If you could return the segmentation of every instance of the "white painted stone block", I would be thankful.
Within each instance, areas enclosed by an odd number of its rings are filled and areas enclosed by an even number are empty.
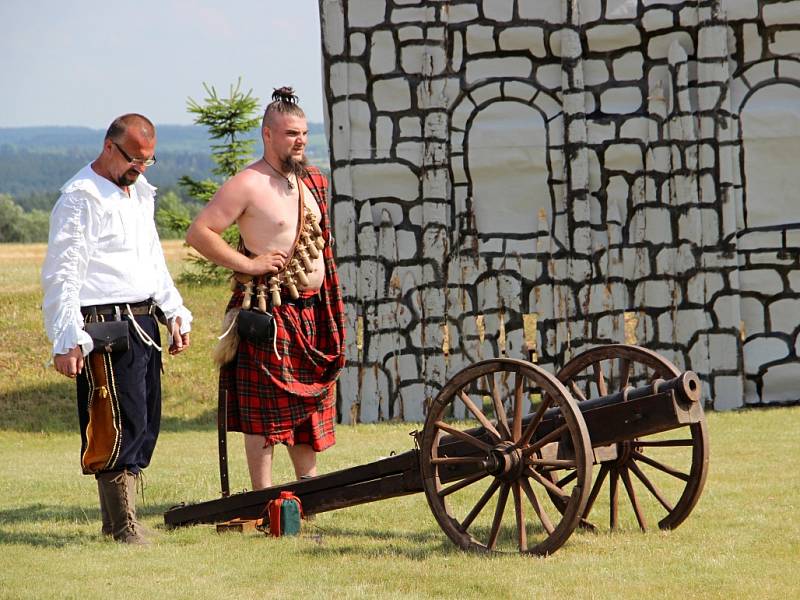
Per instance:
[[[467,54],[477,54],[494,52],[496,49],[494,41],[494,26],[478,25],[467,26],[465,38]]]
[[[418,196],[418,179],[408,166],[396,163],[378,163],[374,164],[355,164],[351,165],[353,192],[354,196],[361,200],[372,198],[392,197],[406,201],[416,201]]]
[[[742,42],[744,53],[744,62],[754,62],[761,59],[762,53],[761,35],[757,24],[753,23],[747,23],[742,26]]]
[[[762,402],[769,404],[774,403],[778,403],[797,402],[800,398],[800,387],[798,387],[798,381],[800,381],[800,363],[794,362],[771,366],[763,376],[762,398]]]
[[[542,20],[551,24],[561,24],[563,21],[562,12],[563,0],[517,0],[520,19]]]
[[[372,32],[371,39],[370,72],[373,76],[395,71],[397,60],[395,42],[391,32],[383,30]]]
[[[549,90],[560,90],[562,83],[562,70],[560,64],[548,64],[535,67],[534,79],[542,87]]]
[[[744,290],[755,291],[766,296],[773,296],[782,292],[784,288],[780,275],[776,271],[769,269],[744,269],[739,271],[740,289]]]
[[[601,60],[585,60],[583,63],[583,68],[584,82],[586,86],[594,86],[606,84],[609,79],[609,72],[605,61]]]
[[[642,170],[643,166],[643,158],[642,149],[639,145],[630,143],[616,143],[608,146],[605,153],[605,159],[604,164],[606,169],[626,171],[630,173],[634,173]]]
[[[350,51],[349,55],[352,57],[359,57],[363,55],[366,49],[366,37],[364,33],[359,32],[355,32],[350,35]]]
[[[728,21],[731,22],[741,20],[748,20],[755,19],[758,15],[760,0],[724,0],[723,4]]]
[[[743,346],[745,370],[745,374],[752,375],[757,374],[763,364],[782,360],[789,356],[790,348],[784,340],[774,337],[757,337],[747,341]]]
[[[800,30],[796,30],[778,31],[774,32],[774,40],[770,40],[769,47],[770,52],[776,55],[795,56],[800,52]],[[800,11],[798,11],[797,19],[800,26]]]
[[[637,27],[632,24],[609,25],[601,24],[587,27],[585,30],[589,51],[594,52],[606,52],[639,45],[641,41],[641,35]]]
[[[773,301],[769,306],[769,313],[773,330],[784,331],[792,331],[797,325],[800,320],[800,299],[796,298],[787,298]]]
[[[736,370],[738,367],[737,339],[735,334],[701,334],[700,338],[705,337],[708,344],[709,359],[712,364],[719,369],[732,370]]]
[[[401,66],[404,72],[410,74],[414,74],[437,75],[442,73],[446,67],[447,63],[447,57],[444,50],[441,46],[429,44],[421,45],[414,44],[401,46]]]
[[[616,87],[607,89],[600,94],[600,106],[603,113],[610,114],[625,114],[637,112],[641,109],[643,100],[642,92],[638,87],[630,86],[624,87]]]
[[[707,21],[709,16],[704,16],[698,9],[696,5],[691,5],[690,5],[680,9],[678,13],[678,23],[681,28],[692,28],[696,27],[700,21]]]
[[[719,411],[730,410],[740,408],[744,405],[744,395],[743,382],[740,376],[723,375],[714,377],[714,396],[711,400],[713,401],[713,408]]]
[[[763,302],[759,299],[746,296],[740,296],[740,309],[743,331],[745,337],[761,334],[765,331],[765,307]]]
[[[782,25],[800,25],[800,1],[796,0],[791,2],[771,3],[765,3],[762,12],[763,22],[765,26]]]
[[[615,80],[620,81],[638,81],[642,79],[644,74],[643,67],[643,55],[639,52],[629,52],[613,61],[613,75]]]
[[[461,83],[459,78],[455,77],[438,77],[434,79],[428,79],[425,84],[417,86],[417,92],[418,106],[421,108],[449,108],[459,96],[461,89]]]
[[[411,94],[408,80],[402,77],[393,77],[393,78],[374,81],[372,89],[372,97],[377,109],[383,111],[403,111],[411,108]]]
[[[421,6],[405,8],[397,8],[391,11],[391,22],[397,24],[411,22],[434,22],[435,16],[435,6]]]
[[[422,132],[421,127],[421,119],[418,117],[402,117],[399,121],[399,135],[401,138],[416,137],[420,137]]]
[[[323,34],[323,42],[328,53],[332,56],[336,56],[340,55],[344,52],[345,32],[345,22],[342,3],[338,0],[328,0],[320,6],[320,23]]]
[[[662,280],[647,280],[636,284],[636,297],[642,299],[642,303],[650,307],[667,307],[672,306],[680,302],[680,292],[669,282]]]
[[[587,130],[587,140],[590,145],[599,145],[614,139],[616,135],[616,126],[613,122],[609,122],[589,120],[586,124]]]
[[[543,28],[531,26],[529,27],[516,26],[506,28],[501,31],[499,37],[499,46],[500,50],[507,51],[526,50],[536,57],[541,58],[546,56],[546,51]]]
[[[467,83],[472,84],[482,80],[495,77],[518,78],[530,78],[532,70],[532,61],[524,57],[509,57],[507,58],[497,58],[475,59],[467,62],[466,67],[465,79]]]
[[[669,29],[673,28],[675,21],[675,13],[670,10],[661,8],[646,10],[642,18],[642,25],[646,31],[650,32],[665,29]]]
[[[445,7],[443,13],[443,19],[445,22],[455,24],[476,20],[479,16],[478,6],[475,4],[452,4],[448,3]]]
[[[385,22],[386,18],[386,5],[382,2],[376,2],[373,0],[349,0],[348,5],[348,26],[354,28],[368,28],[375,27]]]
[[[690,35],[686,32],[678,31],[650,38],[647,49],[647,56],[652,60],[663,61],[668,55],[670,46],[673,42],[677,42],[686,54],[690,56],[694,53],[694,43]]]
[[[424,39],[424,35],[423,30],[421,27],[413,25],[407,25],[399,28],[397,32],[398,38],[401,42],[412,40],[417,40]]]

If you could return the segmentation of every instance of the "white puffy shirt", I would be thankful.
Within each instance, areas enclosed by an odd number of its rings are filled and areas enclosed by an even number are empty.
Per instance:
[[[48,248],[41,275],[44,292],[43,309],[46,332],[53,344],[53,354],[63,354],[80,344],[84,356],[94,348],[91,339],[84,329],[80,306],[133,303],[153,298],[168,318],[181,317],[181,333],[189,332],[192,318],[168,272],[154,220],[154,189],[141,174],[135,184],[129,187],[130,197],[112,182],[96,174],[88,164],[60,189],[61,195],[51,213]]]

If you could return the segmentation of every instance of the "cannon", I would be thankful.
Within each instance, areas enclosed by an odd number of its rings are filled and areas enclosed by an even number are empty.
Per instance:
[[[644,531],[655,523],[661,529],[674,529],[686,519],[700,498],[708,469],[708,436],[701,398],[701,383],[693,371],[680,372],[672,363],[648,349],[631,345],[614,344],[595,347],[572,358],[555,376],[529,361],[505,358],[490,359],[467,366],[448,381],[428,406],[423,430],[411,432],[416,444],[412,450],[362,465],[265,489],[229,495],[224,433],[220,435],[220,468],[223,497],[204,502],[174,506],[163,515],[167,527],[263,518],[265,505],[288,489],[298,496],[307,515],[423,491],[436,521],[451,541],[464,550],[547,555],[559,549],[576,529],[619,528],[626,517]],[[630,511],[619,511],[623,504],[630,504]]]

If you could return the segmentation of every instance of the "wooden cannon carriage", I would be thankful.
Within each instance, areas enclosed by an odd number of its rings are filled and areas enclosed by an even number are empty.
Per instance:
[[[423,430],[413,433],[416,449],[367,464],[261,490],[229,495],[223,435],[220,456],[223,498],[173,507],[163,515],[167,527],[262,517],[266,503],[288,489],[298,496],[307,515],[424,491],[433,515],[449,538],[462,549],[547,555],[560,548],[578,526],[596,530],[603,519],[612,530],[632,516],[643,531],[654,522],[662,529],[673,529],[686,519],[702,492],[708,468],[708,439],[699,378],[690,371],[681,373],[673,364],[648,349],[629,345],[605,345],[588,350],[570,360],[555,376],[529,362],[511,359],[491,359],[468,366],[450,379],[429,406]],[[626,498],[632,510],[620,513],[622,500]],[[593,480],[593,465],[599,465]]]

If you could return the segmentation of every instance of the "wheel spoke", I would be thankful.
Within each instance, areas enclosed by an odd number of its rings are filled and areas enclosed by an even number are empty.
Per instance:
[[[618,521],[618,484],[619,474],[618,469],[611,467],[611,475],[609,483],[610,503],[610,519],[609,521],[611,530],[616,529]]]
[[[621,470],[621,476],[628,496],[634,511],[639,526],[642,531],[646,531],[647,529],[643,514],[634,490],[628,469],[623,467]]]
[[[552,402],[550,396],[545,395],[542,400],[539,407],[534,415],[530,420],[520,439],[517,443],[517,446],[521,448],[527,445],[541,422],[545,412]]]
[[[490,485],[461,524],[461,528],[466,531],[484,507],[501,484],[501,480],[495,478]]]
[[[548,534],[552,534],[555,529],[549,517],[539,502],[534,491],[527,480],[526,478],[521,478],[520,483],[525,493],[532,505],[542,525]]]
[[[583,518],[587,519],[590,512],[602,487],[602,485],[610,470],[610,468],[605,464],[601,464],[601,468],[595,481],[587,501],[586,507],[583,514]]]
[[[484,471],[470,475],[460,480],[454,484],[440,490],[438,492],[439,497],[444,497],[462,489],[484,478],[489,474]]]
[[[557,487],[562,487],[566,485],[577,478],[577,471],[571,471],[563,478],[556,483]]]
[[[619,391],[623,390],[629,385],[630,375],[630,361],[626,358],[620,356],[619,363]]]
[[[520,552],[524,552],[527,551],[527,538],[525,521],[519,482],[514,482],[512,485],[515,513],[518,536],[518,547]]]
[[[538,467],[550,467],[550,470],[559,469],[573,469],[577,466],[575,460],[555,459],[547,459],[529,458],[525,461],[530,465]]]
[[[520,440],[522,433],[523,401],[523,384],[524,376],[517,372],[515,375],[514,398],[514,412],[512,430],[512,441],[517,442]]]
[[[491,397],[499,429],[506,440],[510,440],[512,436],[507,419],[506,411],[501,398],[500,397],[500,392],[495,380],[494,372],[486,375],[486,380],[491,392]]]
[[[510,484],[506,483],[503,483],[498,498],[489,538],[487,546],[490,550],[495,548],[501,525],[509,493]]]
[[[487,418],[480,409],[476,406],[465,392],[462,389],[459,393],[460,398],[467,408],[476,418],[481,424],[495,439],[495,441],[501,441],[501,435],[494,426]]]
[[[634,459],[645,463],[665,473],[674,477],[689,482],[690,476],[673,468],[663,464],[651,458],[636,451],[633,451],[632,455]]]
[[[534,479],[538,483],[565,502],[569,500],[570,496],[564,489],[557,484],[552,482],[550,479],[542,475],[534,469],[526,468],[524,471],[525,475]]]
[[[560,437],[568,428],[568,424],[565,423],[554,430],[523,450],[522,453],[523,457],[527,458],[528,457],[549,443],[554,441]]]
[[[630,461],[628,467],[665,509],[668,513],[673,511],[673,507],[644,473],[634,461]]]
[[[441,421],[436,421],[435,425],[442,430],[477,448],[487,452],[491,451],[492,446],[484,442],[464,431],[452,427]]]
[[[608,391],[606,382],[604,374],[602,370],[602,362],[596,362],[593,366],[595,383],[597,387],[599,396],[604,396],[608,395]]]
[[[586,397],[582,390],[579,387],[575,380],[570,380],[570,387],[577,397],[576,399],[579,401],[586,401]]]

